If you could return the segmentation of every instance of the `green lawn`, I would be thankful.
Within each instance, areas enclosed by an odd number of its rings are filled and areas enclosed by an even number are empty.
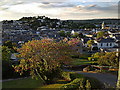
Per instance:
[[[59,80],[54,84],[52,84],[46,85],[40,88],[52,88],[56,89],[59,88],[64,85],[68,83],[69,83],[69,81],[63,80]]]
[[[2,88],[36,88],[42,86],[43,86],[43,81],[41,79],[37,80],[33,79],[30,77],[28,78],[16,80],[8,81],[2,83]]]
[[[17,88],[21,88],[21,89],[26,88],[34,88],[31,90],[45,90],[49,88],[53,89],[52,90],[56,89],[55,90],[61,89],[61,86],[63,86],[71,82],[72,81],[63,80],[59,79],[61,80],[56,80],[58,81],[54,84],[45,85],[41,79],[38,80],[32,79],[30,77],[28,78],[22,79],[9,81],[3,82],[3,89],[4,90],[4,88],[8,88],[6,89],[12,88],[16,88],[16,89],[17,90]],[[86,78],[82,75],[77,73],[72,72],[68,72],[72,74],[71,76],[71,80],[74,80],[76,78]],[[94,83],[93,79],[92,82]]]
[[[74,62],[73,60],[72,65],[82,65],[91,64],[95,62],[93,61],[89,61],[85,59],[74,59]]]

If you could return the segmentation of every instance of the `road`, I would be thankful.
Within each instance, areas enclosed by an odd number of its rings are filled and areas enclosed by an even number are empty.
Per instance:
[[[96,78],[98,80],[105,85],[105,87],[109,88],[107,87],[111,86],[109,87],[115,87],[116,85],[117,80],[117,76],[115,75],[114,75],[107,73],[100,73],[86,72],[78,71],[74,71],[74,72],[85,75],[85,76],[90,77]]]

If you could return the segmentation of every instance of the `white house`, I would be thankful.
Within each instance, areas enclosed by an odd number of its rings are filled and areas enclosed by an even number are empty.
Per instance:
[[[74,35],[75,31],[73,30],[72,29],[71,34]]]
[[[106,39],[102,39],[98,41],[97,42],[97,47],[100,48],[112,48],[118,45],[117,44],[115,41],[116,40],[112,38],[108,38]]]

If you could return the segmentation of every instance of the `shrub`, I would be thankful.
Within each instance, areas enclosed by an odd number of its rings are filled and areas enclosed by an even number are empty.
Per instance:
[[[75,73],[74,73],[70,74],[70,76],[72,81],[71,82],[64,85],[59,88],[62,88],[67,90],[80,89],[90,89],[99,88],[100,89],[102,85],[99,81],[93,78],[85,77],[82,75]]]
[[[61,87],[62,88],[69,90],[77,89],[81,88],[79,89],[85,89],[85,78],[77,78],[75,79],[69,83]]]
[[[63,71],[58,67],[59,68],[54,69],[50,71],[46,71],[41,73],[42,78],[47,82],[45,83],[49,83],[47,84],[52,83],[53,83],[57,81],[57,78],[61,78],[62,74]]]
[[[72,81],[73,80],[77,78],[84,78],[84,76],[80,74],[76,73],[70,73],[70,77]]]
[[[70,75],[70,73],[68,72],[62,72],[62,78],[69,81],[71,80]]]
[[[91,84],[89,80],[86,80],[86,84],[85,87],[87,88],[91,88]]]
[[[70,90],[77,89],[79,87],[75,84],[66,84],[66,85],[59,87],[65,89],[66,90]]]

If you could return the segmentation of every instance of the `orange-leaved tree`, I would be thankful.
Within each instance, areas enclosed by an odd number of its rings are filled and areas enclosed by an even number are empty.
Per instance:
[[[45,71],[49,71],[57,68],[60,67],[61,64],[67,64],[73,59],[70,56],[73,51],[74,53],[74,50],[71,50],[71,45],[70,45],[67,43],[62,41],[58,42],[53,41],[55,40],[47,39],[44,39],[40,40],[35,40],[29,41],[22,46],[22,47],[17,50],[19,54],[18,56],[20,59],[20,64],[15,66],[14,67],[15,71],[20,73],[21,74],[25,71],[29,71],[29,72],[32,77],[36,77],[37,79],[38,75],[40,78],[41,76]],[[46,78],[41,77],[44,79]]]

